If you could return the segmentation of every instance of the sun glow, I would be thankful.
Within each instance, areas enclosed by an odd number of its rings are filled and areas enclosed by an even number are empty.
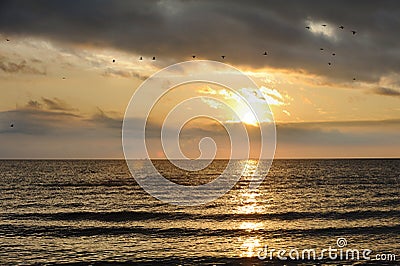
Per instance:
[[[224,104],[232,110],[234,111],[235,115],[226,114],[226,118],[227,122],[240,122],[256,127],[260,125],[260,123],[273,121],[272,114],[267,104],[274,105],[283,105],[282,101],[283,97],[275,90],[269,90],[263,87],[259,90],[249,89],[244,88],[239,91],[241,92],[236,93],[225,88],[214,88],[211,86],[206,86],[198,90],[199,93],[208,97],[203,99],[203,102],[213,109],[220,109]],[[269,100],[263,95],[267,95]]]
[[[247,112],[246,114],[240,117],[241,121],[246,124],[248,125],[257,126],[260,124],[258,123],[257,119],[252,112]]]

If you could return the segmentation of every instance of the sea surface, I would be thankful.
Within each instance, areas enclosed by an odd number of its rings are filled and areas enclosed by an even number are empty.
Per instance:
[[[201,206],[187,207],[168,205],[154,198],[137,185],[124,160],[0,160],[0,265],[120,265],[353,265],[400,265],[400,159],[342,159],[337,160],[275,160],[268,175],[258,189],[249,189],[249,178],[245,173],[232,190],[216,200]],[[343,249],[372,250],[370,259],[332,259],[325,257],[319,260],[290,259],[283,261],[275,254],[262,260],[257,257],[260,251],[274,249],[297,250],[338,248],[338,238],[345,238]],[[168,173],[170,177],[187,185],[207,182],[216,177],[227,162],[215,161],[211,170],[203,175],[183,175],[173,172]],[[397,261],[377,260],[376,255],[394,255]],[[163,161],[155,161],[156,166],[165,172],[170,171]],[[243,161],[251,171],[254,161]]]

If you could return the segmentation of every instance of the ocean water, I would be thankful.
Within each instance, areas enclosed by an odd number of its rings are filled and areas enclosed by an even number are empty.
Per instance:
[[[343,160],[275,160],[267,177],[258,189],[249,189],[249,180],[245,174],[231,191],[215,201],[197,207],[181,207],[166,204],[152,197],[139,187],[130,174],[124,160],[0,160],[0,265],[50,265],[54,264],[89,265],[259,265],[400,265],[400,160],[392,159]],[[338,248],[337,238],[346,238],[347,245],[341,249],[372,249],[371,260],[342,258],[334,260],[325,257],[320,260],[280,260],[276,253],[262,260],[257,257],[260,250],[283,249],[313,249]],[[182,175],[172,170],[163,160],[154,163],[177,182],[187,185],[205,183],[216,177],[227,162],[217,160],[206,174]],[[397,261],[377,260],[376,255],[394,254]],[[251,168],[253,161],[244,162]]]

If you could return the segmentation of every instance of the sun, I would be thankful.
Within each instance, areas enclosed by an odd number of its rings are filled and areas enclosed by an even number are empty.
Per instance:
[[[242,122],[248,125],[257,126],[259,125],[259,123],[257,119],[251,111],[250,111],[246,113],[239,119],[242,121]]]

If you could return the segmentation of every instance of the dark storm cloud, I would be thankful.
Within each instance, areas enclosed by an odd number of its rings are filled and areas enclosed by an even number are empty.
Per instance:
[[[173,59],[177,61],[189,59],[193,53],[202,58],[219,60],[221,55],[226,55],[226,61],[230,63],[255,67],[269,66],[283,68],[302,69],[338,80],[350,80],[356,76],[358,80],[376,82],[382,74],[400,71],[398,45],[400,41],[400,3],[396,1],[343,1],[212,1],[61,1],[57,0],[41,1],[20,1],[2,1],[0,11],[0,31],[7,34],[35,35],[66,42],[111,47],[167,60]],[[305,28],[307,20],[323,22],[334,27],[340,40],[335,41],[320,34],[313,34]],[[353,36],[349,30],[357,29],[357,34]],[[262,56],[263,51],[268,51],[269,56]],[[319,47],[325,47],[324,53],[319,51]],[[330,55],[333,50],[336,54],[335,59]],[[344,25],[344,30],[339,30],[338,25]],[[332,66],[328,66],[328,61],[332,61]]]
[[[389,88],[381,87],[374,89],[372,92],[379,95],[388,96],[400,97],[400,91]]]

